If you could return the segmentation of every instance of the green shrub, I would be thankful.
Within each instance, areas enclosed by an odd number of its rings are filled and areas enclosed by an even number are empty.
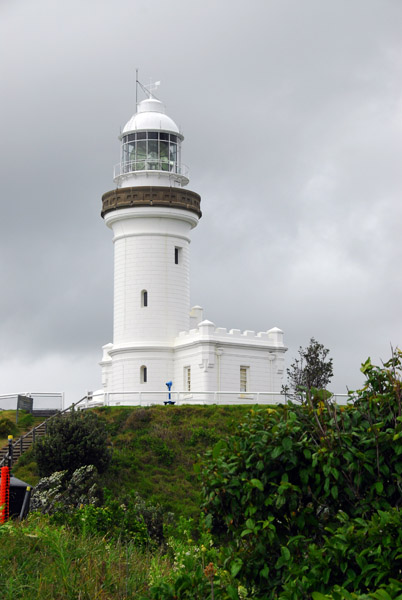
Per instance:
[[[152,414],[150,408],[139,408],[132,411],[127,418],[124,425],[124,429],[134,430],[143,429],[146,425],[150,423],[152,419]]]
[[[67,519],[67,523],[73,526],[85,536],[98,535],[118,539],[122,541],[131,541],[138,546],[145,546],[150,544],[150,539],[144,520],[126,506],[115,501],[103,506],[96,506],[89,504],[83,506],[78,509]]]
[[[304,596],[280,596],[287,581],[291,562],[301,563],[298,578],[309,577],[318,560],[307,561],[309,549],[315,547],[321,552],[326,543],[328,527],[333,533],[339,526],[338,516],[341,511],[351,519],[371,520],[375,516],[399,506],[402,486],[402,385],[401,381],[402,353],[398,350],[391,359],[381,367],[373,366],[369,360],[361,367],[367,381],[363,389],[352,394],[353,406],[339,407],[332,403],[328,393],[313,389],[307,395],[305,405],[291,405],[253,411],[237,432],[225,441],[218,442],[199,469],[203,482],[203,507],[214,530],[227,544],[225,550],[227,564],[238,571],[238,577],[265,597],[299,598]],[[369,585],[363,575],[363,562],[356,559],[357,569],[352,576],[360,588],[355,588],[348,573],[332,571],[326,586],[345,585],[347,589],[358,591]]]
[[[5,417],[0,417],[0,436],[3,437],[8,437],[8,435],[12,435],[15,436],[17,432],[17,428],[15,423],[12,422],[12,421]]]
[[[289,557],[284,564],[280,559],[276,566],[281,569],[284,582],[280,598],[308,598],[315,591],[323,593],[335,590],[341,581],[345,592],[368,592],[388,583],[392,579],[400,579],[400,558],[402,550],[402,513],[398,510],[392,509],[388,511],[380,511],[372,515],[368,520],[360,518],[351,519],[343,512],[338,513],[337,522],[329,526],[321,544],[312,543],[304,539],[301,545],[300,540],[290,540],[288,544]]]
[[[111,453],[107,446],[107,437],[105,425],[93,411],[73,411],[66,416],[56,416],[49,422],[47,435],[42,438],[34,447],[34,455],[37,462],[40,476],[46,476],[56,471],[66,470],[70,474],[81,466],[93,464],[100,473],[104,472],[110,463]]]
[[[20,411],[20,413],[18,419],[18,427],[20,430],[24,430],[30,428],[34,423],[34,417],[31,413],[27,413],[23,412]]]
[[[189,443],[191,446],[195,446],[200,442],[206,444],[211,444],[217,441],[219,436],[214,428],[197,427],[193,431],[190,438]]]
[[[18,462],[18,468],[25,466],[31,463],[34,459],[34,454],[33,449],[32,447],[27,450],[19,457]]]

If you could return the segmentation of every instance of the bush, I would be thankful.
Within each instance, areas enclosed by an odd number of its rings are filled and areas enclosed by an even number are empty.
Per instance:
[[[96,505],[100,504],[103,498],[103,494],[99,484],[99,477],[96,469],[93,465],[89,465],[78,468],[70,477],[67,471],[61,471],[52,473],[49,477],[42,478],[35,487],[31,500],[31,510],[35,511],[39,511],[44,514],[53,514],[61,511],[65,514],[69,514],[77,508],[83,505],[89,504]]]
[[[73,411],[66,416],[58,415],[49,422],[47,435],[42,438],[34,447],[34,455],[38,465],[39,475],[47,476],[56,471],[61,471],[65,470],[70,474],[78,468],[87,465],[94,465],[100,474],[107,469],[111,459],[111,453],[107,446],[107,436],[104,424],[95,413],[88,411]]]
[[[143,429],[146,425],[150,423],[152,419],[152,415],[150,410],[146,408],[137,408],[130,413],[125,422],[124,426],[124,430],[133,430],[135,431],[139,429]]]
[[[66,522],[71,525],[86,536],[91,535],[98,535],[123,541],[131,541],[137,546],[145,546],[149,545],[151,541],[144,520],[132,509],[116,501],[109,501],[105,506],[95,506],[91,504],[84,505],[74,511]]]
[[[15,436],[17,432],[17,428],[15,424],[12,421],[5,417],[0,417],[0,437],[8,437],[6,436],[11,435]]]
[[[402,487],[402,353],[398,350],[391,359],[381,367],[373,366],[369,359],[361,368],[367,380],[363,389],[351,394],[354,405],[337,408],[327,392],[312,389],[307,396],[307,404],[283,406],[251,412],[247,421],[226,441],[219,441],[199,469],[203,482],[203,506],[211,526],[221,540],[226,542],[226,563],[239,578],[264,597],[298,598],[305,597],[298,587],[305,577],[314,586],[313,574],[317,556],[309,561],[310,551],[316,547],[318,555],[325,550],[325,562],[333,551],[328,545],[328,529],[335,538],[340,532],[339,514],[355,520],[349,527],[367,527],[371,531],[375,529],[375,520],[399,507]],[[324,588],[328,590],[335,585],[345,585],[347,590],[366,592],[372,581],[364,573],[364,558],[352,536],[351,564],[352,574],[330,565]],[[386,577],[392,577],[392,572],[386,569],[380,570],[370,557],[369,566]],[[286,594],[284,589],[290,577],[298,592]],[[402,544],[397,537],[395,543],[399,552]],[[319,571],[325,571],[322,563]]]
[[[18,426],[20,430],[26,429],[30,427],[34,424],[34,418],[33,414],[29,413],[25,413],[21,410],[20,413],[18,420]]]

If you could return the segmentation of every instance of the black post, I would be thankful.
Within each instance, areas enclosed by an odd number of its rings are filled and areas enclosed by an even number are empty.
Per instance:
[[[10,475],[11,473],[13,458],[13,437],[14,436],[10,435],[8,437],[8,467],[10,471]]]
[[[31,494],[31,486],[27,486],[23,502],[20,513],[19,518],[20,521],[26,517],[29,511],[30,500]]]

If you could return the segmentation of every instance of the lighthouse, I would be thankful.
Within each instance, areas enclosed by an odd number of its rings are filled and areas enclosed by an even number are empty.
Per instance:
[[[188,169],[181,161],[183,136],[176,124],[166,113],[163,103],[144,87],[148,96],[137,104],[137,110],[124,127],[120,136],[121,148],[120,161],[114,170],[115,188],[103,194],[101,215],[113,234],[114,268],[113,342],[105,345],[101,362],[103,390],[117,401],[121,395],[142,393],[149,402],[156,401],[168,382],[172,382],[174,390],[181,390],[186,399],[199,399],[202,393],[214,394],[227,390],[244,395],[248,392],[279,392],[283,371],[283,333],[278,327],[261,333],[220,328],[204,318],[201,306],[190,307],[190,238],[201,217],[201,196],[185,187],[190,183]]]

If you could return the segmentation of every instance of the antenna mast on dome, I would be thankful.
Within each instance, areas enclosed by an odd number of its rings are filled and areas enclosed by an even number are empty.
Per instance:
[[[144,92],[148,99],[155,98],[153,99],[159,100],[155,94],[154,95],[154,91],[158,89],[160,85],[161,81],[154,82],[153,83],[151,79],[149,84],[145,86],[139,81],[138,76],[138,69],[136,69],[136,111],[138,107],[138,86],[140,87],[143,92]]]

